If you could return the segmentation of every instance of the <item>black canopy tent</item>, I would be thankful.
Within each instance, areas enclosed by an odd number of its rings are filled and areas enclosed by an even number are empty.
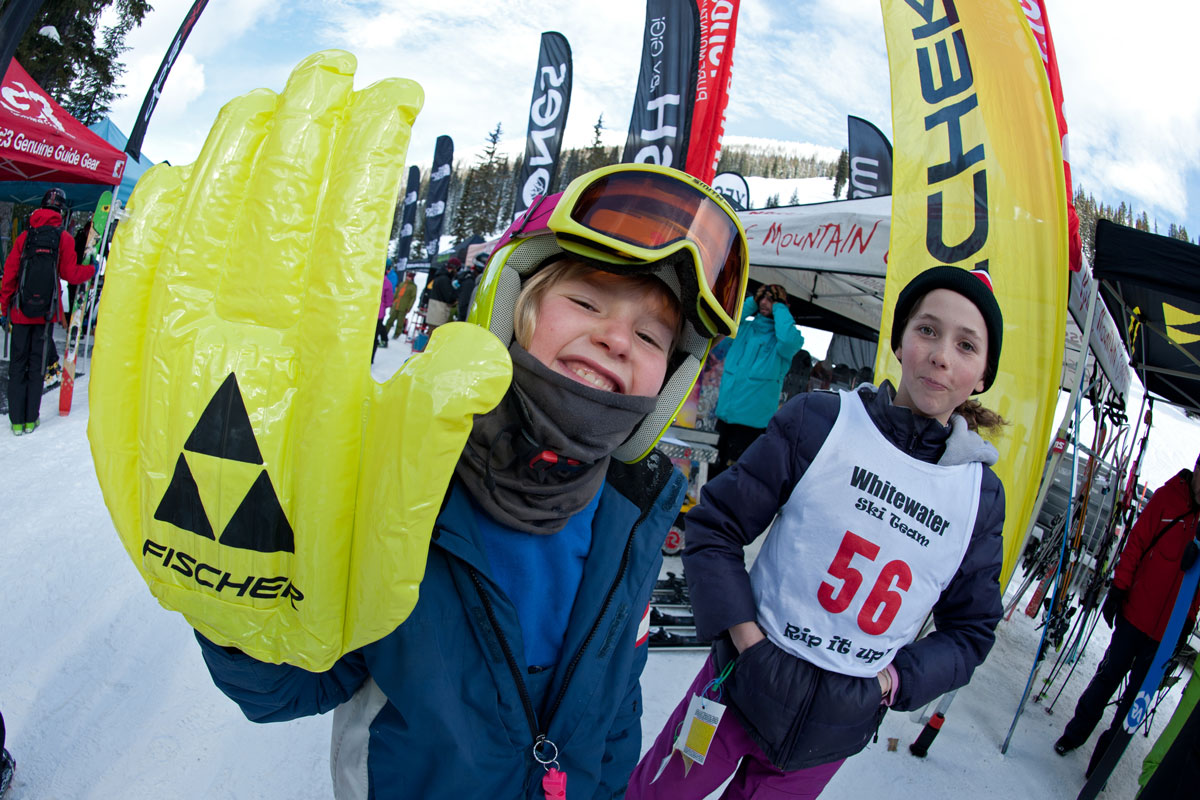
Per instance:
[[[1194,412],[1200,412],[1200,245],[1142,231],[1099,219],[1096,231],[1096,251],[1094,269],[1104,301],[1123,332],[1126,350],[1131,356],[1131,363],[1147,390],[1173,404]]]

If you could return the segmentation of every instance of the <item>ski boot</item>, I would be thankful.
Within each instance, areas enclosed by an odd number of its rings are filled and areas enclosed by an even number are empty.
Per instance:
[[[648,644],[649,648],[674,648],[707,649],[708,644],[700,642],[696,636],[676,633],[660,627],[649,634]]]
[[[23,427],[24,429],[24,434],[28,434],[33,432],[37,429],[40,424],[40,420],[35,420],[31,422],[26,422]]]
[[[672,614],[661,610],[657,607],[651,605],[650,616],[650,622],[651,626],[664,627],[689,627],[694,628],[694,616],[685,614]]]
[[[1063,756],[1077,748],[1080,745],[1071,740],[1064,734],[1054,743],[1053,748],[1056,754]]]
[[[13,435],[17,436],[24,435],[25,431],[24,424],[18,423],[12,425],[12,429]]]

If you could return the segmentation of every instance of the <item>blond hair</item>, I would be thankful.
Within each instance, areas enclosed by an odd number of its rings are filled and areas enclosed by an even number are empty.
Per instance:
[[[584,263],[568,258],[561,258],[541,269],[524,282],[515,304],[513,321],[514,337],[521,347],[528,348],[536,326],[538,310],[545,295],[555,286],[565,280],[584,278],[591,274],[603,271]],[[682,336],[683,316],[679,302],[663,282],[648,274],[633,274],[624,277],[633,281],[650,294],[658,297],[664,307],[675,311],[676,321],[668,354],[672,352]]]

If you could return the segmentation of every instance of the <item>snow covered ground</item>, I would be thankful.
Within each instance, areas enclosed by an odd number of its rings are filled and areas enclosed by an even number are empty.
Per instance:
[[[10,800],[75,800],[79,798],[287,798],[302,800],[331,797],[328,769],[328,716],[272,725],[251,724],[211,683],[190,629],[182,617],[159,607],[123,551],[100,496],[86,439],[87,377],[77,383],[74,410],[68,418],[57,417],[57,391],[43,398],[43,426],[29,437],[0,436],[0,706],[7,724],[8,746],[19,764]],[[927,759],[913,758],[906,747],[921,730],[906,712],[887,715],[876,742],[846,764],[823,796],[830,798],[923,797],[1073,798],[1081,785],[1090,745],[1060,759],[1050,748],[1104,649],[1107,630],[1101,624],[1051,717],[1038,705],[1028,706],[1006,757],[999,751],[1029,670],[1039,634],[1032,621],[1019,612],[1000,626],[996,648],[969,686],[960,692]],[[654,737],[703,660],[702,652],[652,652],[644,677],[644,747]],[[1104,797],[1132,798],[1141,761],[1153,740],[1138,735],[1120,765]],[[378,353],[373,371],[380,380],[396,370],[410,350],[401,341]],[[1192,457],[1200,444],[1194,423],[1184,423],[1177,436],[1190,437]],[[1155,737],[1176,703],[1173,692],[1155,724]],[[1175,462],[1149,468],[1166,477],[1182,465]],[[1149,459],[1156,459],[1153,437]]]

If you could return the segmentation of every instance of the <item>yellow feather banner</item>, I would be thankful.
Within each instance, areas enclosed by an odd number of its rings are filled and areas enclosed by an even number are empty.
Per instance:
[[[1056,120],[1043,64],[1018,0],[959,3],[948,0],[881,0],[891,76],[894,144],[892,219],[888,270],[875,376],[899,382],[900,366],[889,346],[892,315],[900,289],[915,275],[935,264],[988,269],[1004,316],[1004,343],[996,381],[980,400],[1011,422],[995,442],[1001,456],[995,470],[1007,490],[1002,587],[1010,579],[1035,501],[1054,419],[1064,345],[1068,286],[1065,188]]]

